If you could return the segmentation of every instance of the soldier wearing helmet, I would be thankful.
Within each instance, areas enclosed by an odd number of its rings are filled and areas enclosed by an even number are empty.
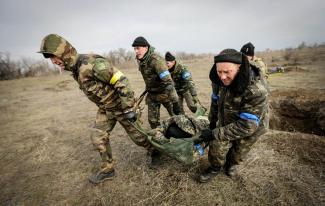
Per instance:
[[[97,151],[98,149],[101,159],[101,163],[99,171],[90,176],[89,181],[95,184],[111,178],[115,175],[113,157],[109,139],[110,134],[117,122],[121,124],[128,134],[133,142],[140,146],[150,149],[150,145],[142,134],[133,127],[132,122],[138,124],[136,114],[133,109],[135,103],[134,92],[131,88],[128,79],[123,73],[113,66],[108,60],[101,56],[94,54],[78,54],[75,48],[66,40],[60,36],[55,34],[49,34],[43,39],[39,53],[43,54],[45,58],[50,58],[53,63],[57,65],[62,69],[72,72],[74,78],[78,83],[80,88],[90,100],[98,106],[98,110],[94,126],[91,133],[91,141]]]

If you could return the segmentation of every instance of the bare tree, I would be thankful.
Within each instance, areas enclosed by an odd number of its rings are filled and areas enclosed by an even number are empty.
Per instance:
[[[18,78],[21,76],[21,72],[20,70],[15,63],[11,60],[10,55],[11,54],[7,53],[0,52],[0,80],[8,80]]]

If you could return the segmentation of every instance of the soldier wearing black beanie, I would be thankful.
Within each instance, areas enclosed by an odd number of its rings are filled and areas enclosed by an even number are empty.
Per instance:
[[[179,98],[179,105],[181,109],[181,114],[185,114],[183,103],[185,99],[185,101],[189,109],[194,113],[196,112],[198,107],[200,107],[206,110],[201,104],[198,98],[197,92],[194,81],[193,81],[191,72],[188,70],[187,66],[183,65],[180,61],[176,60],[175,56],[170,53],[171,52],[166,52],[165,56],[166,64],[168,68],[174,82],[174,85]]]
[[[266,78],[267,80],[268,76],[267,65],[264,63],[262,59],[255,56],[255,52],[254,49],[255,49],[254,45],[250,42],[249,42],[242,46],[242,47],[240,51],[248,57],[249,62],[251,65],[252,66],[256,68],[260,71],[263,76],[263,78]]]
[[[208,159],[211,165],[203,171],[199,177],[199,182],[204,183],[210,181],[223,170],[228,176],[232,176],[236,175],[236,171],[237,165],[243,161],[254,144],[261,135],[265,133],[268,126],[268,93],[267,89],[261,80],[260,76],[252,71],[246,56],[234,49],[225,49],[214,57],[214,63],[210,72],[210,79],[212,83],[212,88],[211,103],[209,115],[210,124],[208,129],[201,131],[200,138],[209,143],[209,148]]]
[[[139,47],[137,46],[146,47],[150,47],[150,45],[146,39],[144,37],[140,36],[138,37],[137,37],[134,41],[132,45],[132,47]]]
[[[168,61],[175,61],[176,57],[175,59],[175,55],[174,57],[170,52],[166,52],[165,56],[165,60]]]

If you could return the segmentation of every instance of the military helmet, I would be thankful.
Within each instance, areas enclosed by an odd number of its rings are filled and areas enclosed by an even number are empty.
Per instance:
[[[45,36],[42,41],[39,53],[46,54],[50,54],[54,55],[58,57],[63,61],[65,66],[65,70],[67,70],[71,71],[71,67],[76,63],[77,53],[76,49],[66,40],[62,37],[56,34],[50,34],[46,36]]]

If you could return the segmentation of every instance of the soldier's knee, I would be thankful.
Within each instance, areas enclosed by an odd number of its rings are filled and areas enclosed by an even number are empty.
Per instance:
[[[109,140],[108,135],[97,136],[95,135],[91,135],[91,141],[94,147],[94,149],[99,151],[100,152],[105,152],[106,150],[106,146],[109,142]]]

